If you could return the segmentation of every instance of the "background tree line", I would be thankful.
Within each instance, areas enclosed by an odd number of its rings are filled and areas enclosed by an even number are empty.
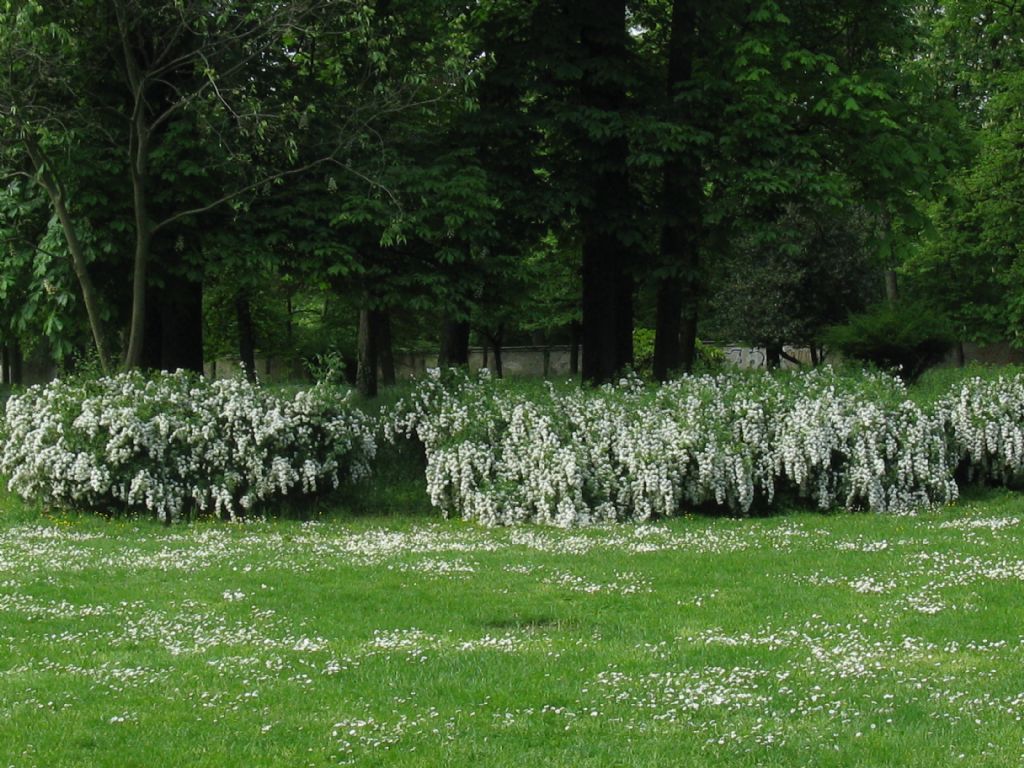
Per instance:
[[[470,5],[434,0],[46,0],[8,0],[0,8],[0,347],[5,379],[14,380],[25,354],[47,354],[64,363],[90,357],[102,371],[138,367],[198,369],[218,355],[239,358],[251,377],[257,350],[294,363],[328,352],[351,358],[360,389],[368,393],[394,378],[394,347],[438,346],[443,364],[463,363],[474,336],[500,370],[502,346],[533,339],[582,345],[582,377],[592,382],[606,381],[634,362],[634,331],[654,330],[653,372],[659,379],[694,367],[697,336],[758,344],[776,364],[786,343],[809,346],[816,360],[834,326],[880,302],[942,317],[956,341],[1020,340],[1024,309],[1021,201],[1024,197],[1024,23],[1017,2],[929,2],[678,0],[484,0]]]

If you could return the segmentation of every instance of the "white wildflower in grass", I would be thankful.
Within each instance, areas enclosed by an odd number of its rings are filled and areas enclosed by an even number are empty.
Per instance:
[[[23,496],[66,506],[111,511],[147,511],[169,521],[191,511],[231,518],[245,514],[264,502],[292,493],[309,495],[367,475],[376,449],[372,421],[349,403],[346,392],[323,384],[285,397],[239,380],[207,381],[187,373],[161,374],[148,379],[135,372],[95,380],[67,379],[32,388],[8,401],[0,444],[0,473],[8,477],[11,490]]]

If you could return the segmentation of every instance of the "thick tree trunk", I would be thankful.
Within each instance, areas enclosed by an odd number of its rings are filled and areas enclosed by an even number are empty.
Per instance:
[[[381,377],[381,385],[386,386],[394,386],[396,382],[396,376],[391,328],[391,313],[387,310],[378,311],[379,319],[377,326],[377,332],[376,345]]]
[[[966,363],[965,354],[964,342],[961,340],[954,345],[954,358],[956,366],[960,368],[964,368]]]
[[[634,327],[634,280],[632,274],[622,269],[618,283],[617,300],[616,354],[619,370],[625,367],[632,367],[634,360],[633,333]]]
[[[589,174],[590,198],[580,214],[582,238],[582,342],[585,352],[582,368],[583,380],[595,384],[612,380],[631,360],[632,334],[632,285],[627,286],[626,266],[631,260],[618,237],[619,229],[626,225],[627,216],[620,215],[631,198],[627,168],[628,147],[625,135],[617,133],[611,136],[587,135],[582,144],[584,166]],[[626,64],[625,0],[586,0],[580,9],[582,53],[588,64],[581,82],[580,94],[582,106],[601,114],[621,114],[626,106],[625,86],[620,76]]]
[[[357,343],[357,361],[356,384],[357,391],[365,397],[376,397],[378,393],[378,381],[377,372],[378,364],[377,341],[379,337],[379,320],[376,311],[364,308],[359,311],[359,321]]]
[[[582,366],[583,380],[596,384],[611,380],[620,368],[617,352],[618,325],[617,318],[618,303],[617,280],[619,273],[612,250],[602,246],[601,239],[588,232],[585,236],[586,241],[583,247],[582,343],[586,351]],[[590,228],[585,221],[584,231]]]
[[[660,282],[658,288],[654,361],[654,375],[664,382],[674,370],[692,371],[695,360],[697,307],[700,294],[699,275],[699,231],[701,222],[702,172],[699,160],[687,154],[677,154],[667,162],[664,169],[662,193],[662,212],[665,222],[662,229],[660,245],[662,266],[669,272]],[[680,121],[687,119],[683,107],[677,100],[680,88],[692,79],[692,65],[696,44],[696,19],[692,0],[674,0],[669,45],[666,90],[670,114]]]
[[[441,345],[439,359],[439,365],[443,367],[462,366],[468,365],[468,353],[470,329],[469,321],[463,320],[454,320],[446,317],[443,323]]]
[[[239,291],[235,298],[235,307],[238,331],[239,357],[244,374],[247,380],[252,383],[256,383],[257,379],[256,371],[255,354],[256,341],[249,297],[244,291]]]
[[[573,321],[570,327],[570,359],[569,363],[570,369],[570,374],[575,377],[580,373],[580,353],[582,328],[579,322]]]
[[[37,173],[38,180],[50,199],[62,229],[68,249],[72,257],[72,265],[78,281],[102,372],[110,373],[110,358],[106,342],[106,338],[100,313],[98,295],[90,275],[85,254],[77,235],[77,231],[67,206],[66,197],[62,186],[53,174],[41,149],[34,139],[28,138],[24,143]]]
[[[682,367],[681,335],[682,331],[682,290],[681,279],[674,277],[667,277],[659,280],[657,294],[655,340],[653,367],[654,376],[660,381],[667,381],[671,374]]]
[[[776,370],[781,367],[782,351],[782,345],[778,343],[771,343],[766,346],[766,368],[769,370]]]
[[[821,362],[819,348],[816,343],[811,343],[809,348],[811,361],[812,366],[817,367]]]

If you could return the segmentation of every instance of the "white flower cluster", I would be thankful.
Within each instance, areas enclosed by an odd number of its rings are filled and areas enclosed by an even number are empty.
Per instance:
[[[958,495],[951,473],[943,421],[906,400],[906,392],[896,379],[874,374],[844,379],[827,368],[782,377],[754,374],[731,374],[685,378],[651,389],[632,379],[594,390],[549,385],[544,394],[529,394],[485,380],[474,381],[433,372],[392,413],[391,434],[417,437],[427,449],[427,487],[433,504],[444,512],[494,525],[531,521],[564,526],[611,520],[643,520],[709,504],[746,514],[756,502],[768,504],[780,491],[827,508],[836,505],[894,512],[951,501]]]
[[[266,501],[295,490],[307,494],[367,475],[376,450],[374,423],[348,402],[346,393],[322,384],[286,398],[239,380],[207,381],[185,373],[164,374],[148,379],[135,372],[94,380],[58,380],[9,399],[0,440],[0,474],[7,476],[11,490],[27,498],[41,498],[51,503],[111,511],[149,511],[168,521],[192,511],[233,518]]]
[[[940,402],[939,410],[947,419],[954,447],[955,458],[959,459],[966,472],[968,479],[1001,483],[1020,481],[1024,476],[1024,374],[987,380],[976,377],[967,380]]]

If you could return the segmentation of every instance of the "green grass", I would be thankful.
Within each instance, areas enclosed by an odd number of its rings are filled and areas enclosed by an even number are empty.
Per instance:
[[[955,507],[914,517],[798,513],[761,519],[695,518],[567,532],[533,527],[491,530],[426,514],[420,486],[398,473],[335,501],[330,513],[312,522],[283,519],[239,525],[205,522],[168,528],[143,520],[104,520],[93,516],[47,515],[10,497],[0,497],[0,765],[29,766],[498,766],[947,766],[1019,766],[1024,744],[1024,497],[1006,492],[977,493]]]
[[[961,368],[957,367],[932,368],[925,372],[909,389],[910,398],[921,404],[931,403],[949,394],[966,380],[977,377],[986,380],[993,380],[1002,377],[1012,378],[1024,372],[1024,368],[1016,365],[990,365],[979,363],[971,363]]]

